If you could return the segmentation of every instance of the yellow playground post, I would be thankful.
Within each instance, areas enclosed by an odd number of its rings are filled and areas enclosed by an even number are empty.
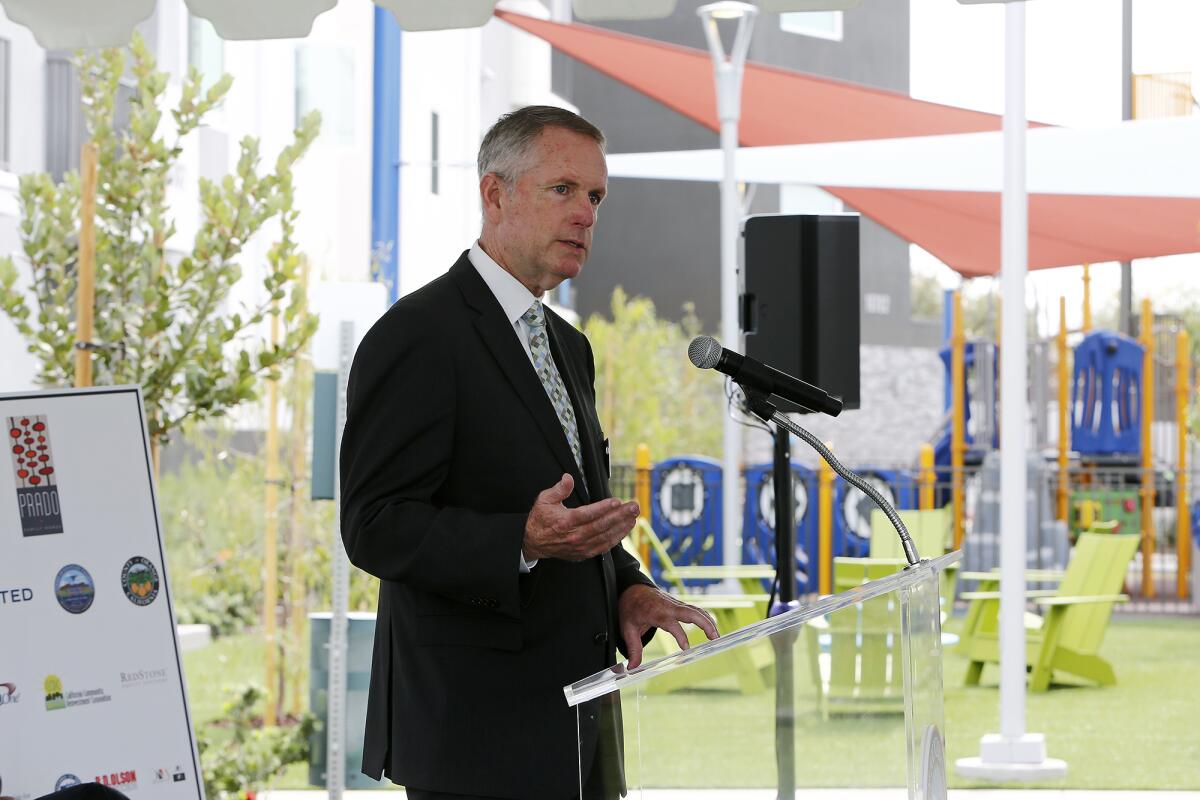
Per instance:
[[[1186,330],[1180,329],[1176,336],[1175,408],[1178,441],[1175,495],[1177,507],[1176,530],[1177,560],[1177,597],[1182,600],[1188,597],[1188,577],[1190,570],[1191,530],[1188,486],[1189,482],[1187,452],[1188,426],[1188,405],[1191,382],[1190,378],[1191,364],[1189,335]]]
[[[1152,559],[1155,548],[1155,532],[1153,520],[1153,512],[1155,496],[1155,474],[1152,457],[1152,424],[1154,409],[1154,345],[1152,308],[1149,299],[1142,299],[1139,337],[1144,349],[1143,361],[1141,439],[1141,508],[1142,596],[1149,598],[1155,595]]]
[[[1068,428],[1069,408],[1068,386],[1069,382],[1066,311],[1065,297],[1060,297],[1059,309],[1060,313],[1060,324],[1057,339],[1057,394],[1058,416],[1058,469],[1056,518],[1064,523],[1068,523],[1069,476],[1068,472],[1069,432]]]
[[[951,351],[951,407],[952,417],[951,440],[951,492],[953,531],[953,550],[961,549],[964,535],[964,502],[963,491],[964,487],[965,427],[965,338],[963,330],[961,292],[955,291],[952,296]]]

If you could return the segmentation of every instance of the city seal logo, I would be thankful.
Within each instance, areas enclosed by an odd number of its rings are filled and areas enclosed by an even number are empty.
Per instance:
[[[144,557],[134,556],[125,563],[121,573],[121,581],[126,597],[134,604],[138,606],[146,606],[152,603],[158,595],[159,587],[159,576],[154,564]]]
[[[94,599],[95,589],[94,581],[86,569],[76,564],[68,564],[57,572],[55,583],[55,596],[61,607],[72,614],[81,614],[89,609]]]
[[[61,680],[57,675],[49,674],[44,680],[45,706],[48,711],[66,708],[66,702],[63,690],[63,685]]]
[[[16,484],[17,502],[24,537],[63,533],[63,525],[56,472],[51,449],[47,417],[43,415],[8,417],[8,442]]]
[[[0,683],[0,707],[7,705],[15,704],[20,701],[21,696],[18,692],[15,683],[7,682],[9,683]]]
[[[63,789],[81,785],[83,781],[77,776],[71,773],[67,773],[60,776],[55,783],[55,791],[60,791]]]

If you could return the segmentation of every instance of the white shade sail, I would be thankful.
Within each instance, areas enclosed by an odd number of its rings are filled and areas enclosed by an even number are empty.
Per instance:
[[[128,42],[136,25],[149,17],[155,9],[155,0],[119,0],[115,2],[97,2],[93,0],[3,0],[3,8],[9,19],[30,29],[39,45],[48,50],[105,47],[121,45]]]
[[[862,0],[758,0],[757,4],[763,11],[776,12],[803,12],[837,10],[847,10],[855,8],[860,4]]]
[[[118,46],[127,43],[135,26],[152,15],[156,0],[0,0],[8,19],[30,28],[40,45],[47,49],[67,49]],[[220,36],[228,40],[299,38],[308,35],[317,16],[333,8],[339,0],[185,0],[191,13],[210,21]],[[404,31],[420,31],[480,27],[490,19],[497,0],[375,0],[376,4],[391,11]],[[584,21],[664,18],[673,13],[678,0],[572,0],[574,15]],[[760,5],[767,10],[788,11],[852,7],[860,0],[762,0]]]
[[[429,0],[375,0],[376,4],[391,11],[397,20],[401,28],[407,31],[420,31],[475,27],[482,26],[491,18],[496,0],[437,0],[433,3]]]
[[[999,192],[1003,181],[1001,133],[995,132],[849,142],[740,148],[736,158],[738,180],[751,183],[792,184],[837,187]],[[1196,142],[1200,141],[1200,116],[1159,120],[1130,121],[1094,129],[1039,128],[1028,131],[1028,189],[1030,193],[1194,198],[1200,197],[1200,160],[1195,157]],[[608,155],[609,176],[718,182],[722,174],[722,153],[717,149]]]
[[[574,15],[584,21],[651,19],[665,18],[674,12],[677,0],[573,0],[572,4]]]
[[[283,38],[302,38],[310,33],[315,18],[336,5],[336,0],[221,0],[185,0],[192,15],[207,19],[212,23],[218,35],[227,40],[249,40]],[[125,0],[103,4],[119,7]],[[6,7],[11,0],[3,0]]]

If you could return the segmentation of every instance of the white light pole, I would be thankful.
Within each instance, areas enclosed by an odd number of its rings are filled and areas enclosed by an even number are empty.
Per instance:
[[[709,4],[696,9],[702,22],[714,65],[718,117],[720,121],[720,142],[723,155],[724,169],[721,184],[720,249],[721,340],[725,347],[741,352],[743,348],[739,327],[737,306],[740,293],[737,265],[737,248],[741,202],[737,186],[735,168],[743,71],[757,8],[747,3],[730,1]],[[728,414],[724,417],[722,466],[723,470],[723,560],[726,565],[741,564],[741,469],[742,443],[741,426]],[[726,55],[718,27],[719,19],[736,20],[737,29],[730,55]]]
[[[1025,5],[1023,0],[959,0],[963,3],[1006,1],[1005,56],[1006,70],[1003,126],[1004,178],[1002,194],[1002,261],[1003,341],[1001,345],[1001,501],[1000,520],[1001,540],[999,637],[1000,657],[1000,733],[982,736],[979,757],[958,759],[955,770],[962,776],[998,780],[1035,780],[1066,776],[1066,761],[1047,758],[1044,735],[1025,731],[1026,651],[1024,623],[1025,595],[1027,479],[1026,426],[1027,363],[1024,292],[1028,251],[1028,210],[1025,150],[1027,122],[1025,110]]]

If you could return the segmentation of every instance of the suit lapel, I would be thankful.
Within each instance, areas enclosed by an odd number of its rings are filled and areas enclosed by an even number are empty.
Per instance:
[[[473,325],[518,396],[527,408],[563,470],[572,474],[576,483],[576,492],[582,504],[588,502],[572,452],[553,406],[526,353],[517,339],[511,323],[506,319],[499,303],[464,253],[450,271],[468,303],[478,312]]]

